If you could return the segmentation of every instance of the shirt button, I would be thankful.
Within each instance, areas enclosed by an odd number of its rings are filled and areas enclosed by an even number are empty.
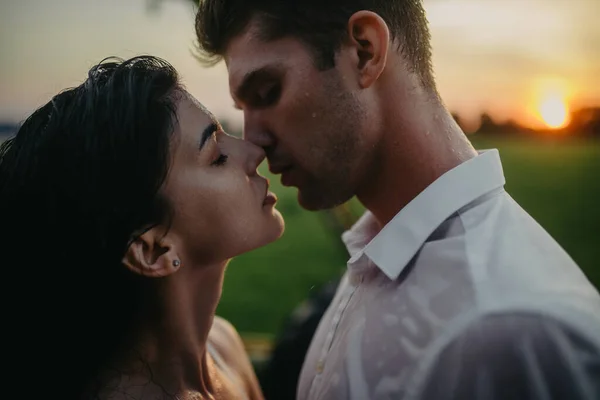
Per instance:
[[[324,362],[321,360],[317,362],[316,368],[316,372],[319,374],[321,374],[323,372],[324,368]]]

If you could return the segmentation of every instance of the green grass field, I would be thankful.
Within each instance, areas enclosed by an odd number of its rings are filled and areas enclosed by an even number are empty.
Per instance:
[[[233,260],[227,271],[222,300],[217,311],[222,316],[228,319],[244,334],[260,333],[271,335],[277,333],[286,317],[311,291],[342,273],[345,267],[346,255],[338,236],[325,227],[323,214],[304,211],[296,204],[296,189],[280,187],[278,178],[273,178],[266,173],[271,179],[274,190],[280,198],[278,206],[286,221],[286,232],[278,242]],[[508,140],[475,135],[471,138],[476,149],[499,148],[507,180],[506,189],[527,211],[543,225],[570,254],[596,286],[600,287],[600,179],[600,142],[555,140]]]

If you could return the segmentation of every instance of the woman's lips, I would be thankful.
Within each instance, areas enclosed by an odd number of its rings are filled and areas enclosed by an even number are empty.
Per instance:
[[[276,195],[272,192],[268,191],[263,202],[263,206],[272,205],[274,205],[277,201],[278,200]]]

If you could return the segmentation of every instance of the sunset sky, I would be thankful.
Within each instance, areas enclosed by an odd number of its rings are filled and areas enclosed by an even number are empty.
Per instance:
[[[485,109],[498,119],[513,118],[525,124],[540,125],[540,113],[559,124],[565,101],[570,108],[591,104],[600,105],[600,0],[424,0],[433,38],[434,64],[439,89],[448,108],[467,117],[473,117]],[[226,72],[223,65],[207,69],[200,67],[191,55],[194,37],[193,22],[193,8],[184,0],[166,0],[158,12],[147,11],[148,0],[0,0],[0,120],[19,121],[61,89],[80,84],[90,66],[109,55],[125,57],[146,53],[162,57],[171,62],[180,72],[189,91],[220,117],[240,123],[241,113],[233,109],[228,90]]]

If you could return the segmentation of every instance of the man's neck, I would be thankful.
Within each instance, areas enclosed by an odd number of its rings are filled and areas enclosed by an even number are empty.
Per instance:
[[[373,175],[368,177],[367,181],[357,195],[358,200],[375,216],[381,227],[387,224],[396,214],[443,174],[478,154],[453,119],[441,106],[429,104],[431,107],[416,107],[409,120],[398,120],[394,112],[387,112],[394,117],[385,122],[386,130],[382,135],[379,161]]]

